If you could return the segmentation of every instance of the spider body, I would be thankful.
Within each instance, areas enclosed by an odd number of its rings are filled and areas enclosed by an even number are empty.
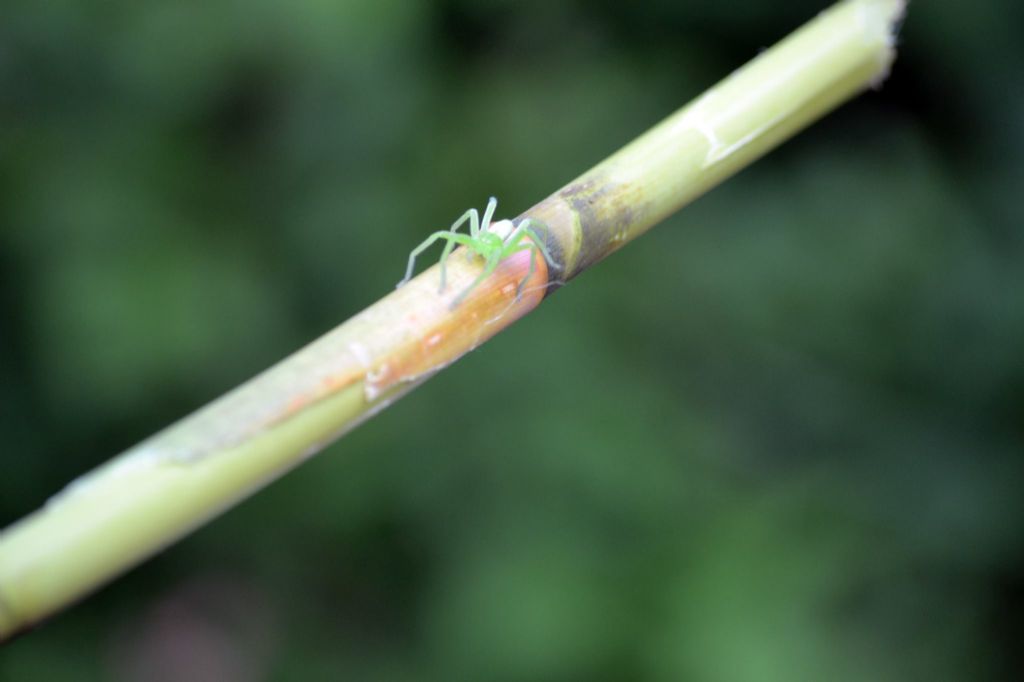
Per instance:
[[[457,243],[467,247],[467,258],[478,256],[484,260],[484,268],[480,275],[461,293],[452,301],[451,308],[457,306],[485,279],[495,271],[501,261],[515,253],[530,250],[530,265],[528,273],[518,284],[516,296],[521,296],[523,287],[536,270],[536,257],[539,252],[551,267],[558,268],[540,236],[530,225],[532,221],[528,218],[517,225],[510,220],[502,220],[490,223],[498,200],[491,197],[481,219],[476,209],[469,209],[447,230],[434,232],[411,252],[405,276],[397,285],[401,288],[412,276],[416,258],[440,239],[447,241],[440,259],[440,281],[439,294],[446,288],[446,263]],[[469,221],[469,234],[458,233],[458,229]]]

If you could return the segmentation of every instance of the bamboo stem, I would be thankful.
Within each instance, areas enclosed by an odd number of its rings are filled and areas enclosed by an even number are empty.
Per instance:
[[[567,264],[563,279],[569,279],[639,235],[856,94],[885,80],[895,55],[895,35],[905,7],[905,0],[849,0],[836,4],[591,170],[522,215],[547,223],[552,234],[552,247]]]
[[[43,619],[166,546],[299,463],[530,311],[554,285],[566,282],[847,99],[884,79],[893,58],[894,30],[903,13],[904,0],[846,0],[834,6],[623,149],[519,217],[535,219],[560,269],[550,272],[542,261],[517,300],[516,287],[529,271],[528,252],[512,255],[458,307],[450,304],[480,272],[480,264],[455,253],[449,262],[449,287],[439,295],[436,266],[318,340],[242,386],[72,483],[37,511],[0,533],[0,641]]]

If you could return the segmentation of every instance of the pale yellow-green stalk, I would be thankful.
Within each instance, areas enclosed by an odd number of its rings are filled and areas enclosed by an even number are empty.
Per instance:
[[[436,266],[315,342],[235,390],[72,483],[39,510],[0,533],[0,641],[62,608],[175,540],[291,468],[534,308],[556,284],[563,284],[855,94],[882,82],[891,67],[895,29],[903,13],[904,0],[847,0],[834,6],[620,151],[521,215],[544,224],[543,235],[559,267],[550,271],[542,261],[518,300],[515,288],[528,272],[527,252],[510,257],[458,307],[449,305],[477,274],[481,263],[451,258],[448,289],[438,295]]]

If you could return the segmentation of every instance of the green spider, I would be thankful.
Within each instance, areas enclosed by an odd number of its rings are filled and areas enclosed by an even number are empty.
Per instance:
[[[456,244],[462,244],[468,248],[467,259],[476,254],[485,260],[484,270],[467,289],[457,296],[451,304],[452,309],[458,305],[485,279],[494,272],[501,261],[515,253],[530,249],[530,265],[528,273],[519,283],[516,293],[517,299],[522,293],[523,287],[536,270],[536,255],[539,250],[551,268],[558,268],[540,236],[530,225],[532,220],[524,219],[517,226],[510,220],[501,220],[494,223],[490,222],[496,208],[497,200],[491,197],[484,212],[482,223],[476,209],[471,208],[452,224],[451,229],[434,232],[410,253],[406,275],[396,286],[401,287],[411,279],[416,258],[438,240],[445,239],[447,243],[440,258],[440,294],[446,289],[446,263]],[[460,234],[456,231],[468,220],[470,235]],[[525,237],[529,238],[528,243],[522,243]]]

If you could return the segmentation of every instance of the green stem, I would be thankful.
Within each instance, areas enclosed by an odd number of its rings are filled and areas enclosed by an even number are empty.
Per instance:
[[[637,139],[522,215],[547,224],[556,258],[567,264],[562,277],[565,282],[627,243],[859,92],[883,82],[894,58],[895,31],[903,14],[905,0],[850,0],[840,2],[743,67]]]
[[[893,58],[893,30],[903,11],[903,0],[845,0],[823,14],[602,163],[522,215],[540,222],[559,271],[550,273],[543,266],[531,275],[526,251],[509,258],[463,302],[453,307],[453,301],[480,273],[480,263],[450,258],[446,294],[438,295],[436,266],[330,333],[234,391],[71,484],[39,510],[0,533],[0,641],[57,611],[164,547],[291,468],[534,308],[551,283],[567,281],[850,97],[884,79]],[[530,278],[518,298],[518,284]]]

